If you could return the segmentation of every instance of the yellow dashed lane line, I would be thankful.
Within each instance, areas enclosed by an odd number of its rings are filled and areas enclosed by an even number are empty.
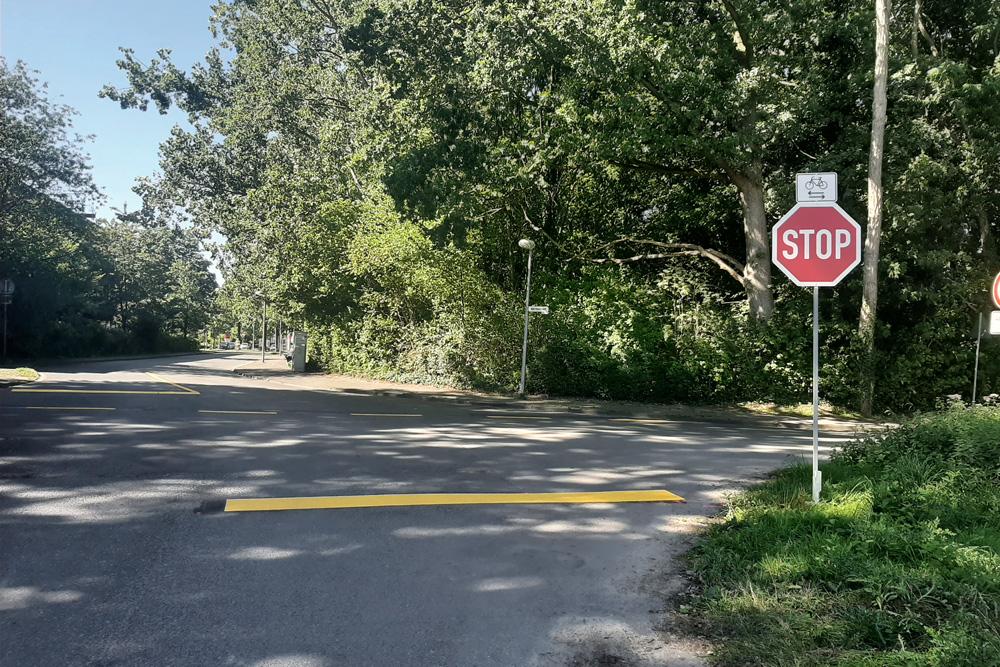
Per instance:
[[[201,395],[198,391],[176,383],[156,374],[147,372],[148,375],[157,381],[177,388],[181,391],[165,390],[140,390],[96,389],[67,389],[36,387],[15,387],[10,390],[16,393],[47,393],[70,394],[101,394],[124,395]]]
[[[184,392],[196,395],[201,394],[198,391],[172,381],[160,375],[151,372],[147,372],[147,375],[159,381],[173,386],[184,391]]]
[[[464,493],[408,494],[274,498],[227,499],[224,512],[234,512],[387,507],[450,505],[513,504],[572,504],[595,503],[662,502],[685,502],[682,497],[664,490],[638,491],[572,492],[542,493]]]

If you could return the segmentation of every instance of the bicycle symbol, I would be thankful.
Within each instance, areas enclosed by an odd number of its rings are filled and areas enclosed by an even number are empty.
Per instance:
[[[829,184],[819,176],[812,176],[805,184],[806,190],[812,192],[814,189],[825,190]]]

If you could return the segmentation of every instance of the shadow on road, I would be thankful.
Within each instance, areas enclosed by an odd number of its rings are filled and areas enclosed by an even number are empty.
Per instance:
[[[676,558],[703,516],[717,511],[722,492],[805,451],[809,434],[744,430],[712,424],[614,424],[587,417],[558,416],[526,423],[516,417],[414,399],[356,398],[267,388],[184,367],[185,383],[202,395],[3,394],[0,457],[0,624],[5,630],[0,662],[15,664],[354,664],[364,654],[372,664],[561,664],[592,654],[631,656],[627,664],[686,659],[683,651],[658,639],[636,654],[654,619],[636,617],[636,594],[663,608],[662,596],[677,587]],[[532,492],[648,489],[664,488],[688,498],[688,504],[426,507],[240,514],[198,514],[202,502],[227,498],[434,492]],[[278,415],[206,414],[197,410],[239,406],[269,406]],[[42,399],[52,407],[116,407],[116,411],[31,411]],[[171,385],[127,379],[112,386],[150,391]],[[420,414],[410,419],[351,415],[365,410]],[[92,389],[96,381],[64,378],[59,388]],[[57,640],[40,640],[51,627],[65,628]]]

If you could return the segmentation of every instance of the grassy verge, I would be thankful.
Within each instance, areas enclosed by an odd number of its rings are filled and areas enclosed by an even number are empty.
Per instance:
[[[0,382],[5,381],[33,381],[39,378],[38,372],[31,368],[23,367],[17,368],[0,368]]]
[[[806,403],[791,405],[781,405],[773,403],[749,402],[737,404],[740,409],[756,414],[809,418],[812,418],[812,403]],[[836,418],[860,421],[864,418],[859,413],[835,406],[825,402],[820,402],[820,416],[824,418]]]
[[[809,466],[785,468],[767,482],[734,498],[727,518],[713,527],[691,556],[692,568],[700,580],[701,591],[684,609],[697,630],[710,637],[717,646],[714,661],[723,665],[1000,665],[1000,408],[959,408],[917,418],[894,430],[848,445],[825,465],[823,501],[814,507],[809,501]]]

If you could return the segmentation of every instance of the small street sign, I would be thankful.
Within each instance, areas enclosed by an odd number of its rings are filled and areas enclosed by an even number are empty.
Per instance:
[[[14,281],[8,278],[0,280],[0,295],[6,296],[10,296],[14,294],[15,288]]]
[[[798,203],[776,223],[772,230],[772,260],[796,285],[817,287],[837,285],[861,260],[861,226],[835,203],[808,204]]]
[[[989,335],[1000,335],[1000,310],[995,310],[990,313],[989,328]]]
[[[545,315],[549,314],[549,307],[541,305],[532,305],[527,309],[532,313],[545,314]]]
[[[838,198],[838,181],[837,174],[832,172],[822,172],[818,173],[801,173],[796,175],[796,202],[836,202]]]
[[[997,274],[993,281],[991,292],[993,303],[1000,309],[1000,274]]]

